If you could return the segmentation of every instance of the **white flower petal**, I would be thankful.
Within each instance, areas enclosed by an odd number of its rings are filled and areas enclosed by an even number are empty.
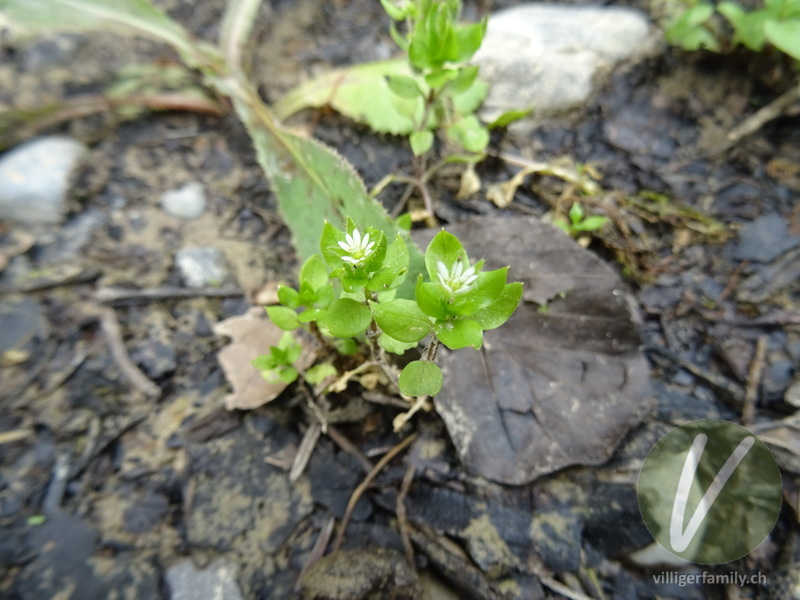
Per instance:
[[[361,246],[361,235],[358,229],[354,229],[352,234],[354,242],[353,243],[354,248],[360,248]]]
[[[437,262],[437,273],[439,277],[443,284],[450,278],[449,272],[443,262]]]
[[[370,238],[370,234],[369,233],[365,233],[361,241],[361,246],[362,248],[368,246]]]
[[[349,245],[342,241],[339,241],[338,244],[344,251],[348,252],[352,252],[352,248]]]

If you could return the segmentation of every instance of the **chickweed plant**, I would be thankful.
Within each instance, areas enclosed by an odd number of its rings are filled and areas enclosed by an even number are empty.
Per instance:
[[[485,271],[483,260],[472,264],[462,244],[453,234],[441,230],[428,245],[424,258],[427,277],[420,273],[415,284],[415,300],[397,297],[397,290],[409,274],[409,254],[402,236],[389,240],[384,232],[371,227],[359,229],[349,217],[343,230],[325,222],[320,241],[320,253],[307,259],[300,269],[298,289],[282,285],[278,290],[279,305],[266,308],[269,318],[286,333],[278,346],[252,362],[267,379],[290,382],[302,375],[310,384],[318,384],[336,371],[331,364],[316,365],[301,374],[293,364],[301,356],[300,344],[288,333],[302,327],[324,345],[344,355],[357,355],[363,347],[369,364],[378,367],[389,377],[391,385],[409,400],[416,398],[414,405],[394,421],[397,430],[431,397],[439,393],[443,384],[443,375],[436,363],[440,344],[452,350],[481,347],[484,331],[496,328],[505,323],[517,307],[522,297],[522,283],[507,283],[507,268]],[[416,347],[427,338],[427,342],[419,357],[398,370],[389,355],[399,356]]]
[[[489,131],[474,114],[460,115],[455,112],[453,97],[471,87],[478,77],[478,67],[466,64],[480,47],[486,31],[486,18],[477,24],[461,25],[457,23],[461,10],[461,0],[405,0],[400,4],[387,0],[381,0],[384,9],[394,21],[404,21],[407,34],[401,35],[393,22],[390,29],[393,39],[406,54],[415,73],[423,77],[424,84],[417,78],[400,75],[388,76],[388,83],[393,92],[404,99],[423,98],[425,109],[409,139],[414,156],[421,156],[433,147],[434,137],[432,126],[436,123],[442,124],[449,139],[469,152],[482,153],[489,143]]]

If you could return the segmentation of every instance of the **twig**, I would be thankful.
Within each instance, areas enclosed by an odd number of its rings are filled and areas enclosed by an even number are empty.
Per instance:
[[[101,308],[100,313],[101,326],[110,348],[112,356],[125,377],[139,390],[149,397],[156,398],[161,395],[161,389],[146,377],[131,360],[126,351],[123,343],[119,323],[113,308]]]
[[[15,293],[26,293],[91,282],[99,277],[100,272],[93,269],[81,269],[76,271],[71,269],[66,273],[55,277],[45,278],[38,278],[28,282],[13,286],[0,286],[0,295]]]
[[[315,448],[321,434],[321,425],[316,422],[312,422],[309,426],[304,435],[297,453],[294,459],[289,475],[290,481],[294,482],[301,476]]]
[[[363,481],[354,491],[348,503],[333,550],[334,553],[340,549],[344,536],[355,506],[360,498],[378,474],[392,459],[406,448],[416,439],[418,434],[414,433],[403,440],[386,453],[370,472]]]
[[[716,156],[731,148],[744,138],[757,131],[768,122],[782,116],[792,105],[800,100],[800,86],[795,84],[788,90],[768,104],[746,119],[728,133],[725,141],[718,147],[709,152],[709,156]]]
[[[53,469],[53,474],[42,504],[42,510],[44,514],[49,515],[59,511],[66,487],[69,473],[69,457],[66,453],[57,457]]]
[[[302,579],[305,574],[323,555],[332,535],[335,523],[335,518],[331,515],[323,526],[307,560],[303,566],[298,576],[294,589],[295,592],[300,592]]]
[[[190,289],[171,287],[140,289],[129,289],[110,287],[106,287],[96,290],[95,299],[100,303],[113,305],[118,304],[128,304],[143,303],[160,300],[202,297],[223,298],[244,296],[244,292],[238,289],[220,289],[212,288]]]
[[[19,441],[31,436],[34,434],[34,430],[29,428],[21,428],[8,431],[0,432],[0,445]]]
[[[363,453],[345,436],[337,429],[329,424],[327,434],[341,449],[350,454],[355,458],[367,474],[375,467],[374,466],[367,456]]]
[[[717,305],[722,303],[739,283],[743,270],[749,265],[749,261],[743,261],[738,265],[729,278],[727,284],[719,295],[714,301]]]
[[[548,576],[540,576],[539,579],[542,584],[557,593],[571,600],[593,600],[592,598],[567,586]]]
[[[754,420],[759,387],[761,380],[764,367],[767,345],[767,335],[762,335],[757,338],[754,356],[750,366],[746,383],[743,407],[742,410],[742,420],[745,425],[751,424]]]
[[[100,441],[95,444],[90,452],[85,452],[72,467],[69,475],[69,479],[77,477],[90,463],[95,458],[107,448],[112,443],[138,424],[147,419],[149,412],[144,412],[130,418],[123,424]]]
[[[408,529],[407,515],[406,508],[404,503],[414,477],[416,468],[413,462],[408,467],[403,478],[396,502],[396,514],[398,522],[398,528],[402,539],[409,568],[415,570],[414,556],[414,552]]]
[[[459,555],[448,549],[444,542],[448,539],[437,535],[426,527],[409,526],[410,535],[414,543],[422,549],[439,571],[467,597],[493,600],[507,597],[495,590],[484,574],[464,557]]]
[[[700,368],[682,359],[668,349],[653,345],[646,345],[645,350],[650,352],[654,352],[663,356],[691,373],[707,382],[713,386],[727,393],[736,404],[738,406],[744,402],[744,392],[741,387],[726,377],[708,371]]]
[[[412,418],[414,414],[426,406],[429,398],[428,394],[416,398],[414,405],[407,411],[396,416],[393,421],[393,430],[397,432]]]

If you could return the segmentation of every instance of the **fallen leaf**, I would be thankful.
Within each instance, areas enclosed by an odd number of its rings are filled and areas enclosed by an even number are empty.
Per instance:
[[[441,364],[445,380],[443,391],[434,399],[464,466],[487,479],[506,484],[526,484],[541,476],[574,464],[595,465],[605,462],[626,433],[644,418],[654,404],[649,396],[649,371],[640,347],[640,337],[621,281],[611,268],[593,254],[579,247],[559,230],[531,218],[480,218],[447,228],[460,238],[473,261],[484,257],[487,270],[510,265],[509,279],[524,282],[523,302],[507,324],[486,333],[482,351],[442,352]],[[416,239],[423,248],[435,232],[424,231]]]
[[[288,385],[282,382],[271,383],[264,379],[260,370],[250,364],[253,359],[268,352],[271,345],[277,345],[284,332],[268,319],[262,307],[252,307],[245,314],[224,320],[214,326],[214,333],[234,338],[232,342],[218,352],[218,360],[228,381],[233,386],[233,392],[225,397],[225,405],[228,410],[257,408],[275,399]],[[295,364],[301,369],[309,367],[316,359],[316,348],[304,336],[296,335],[297,340],[304,345],[303,353]]]

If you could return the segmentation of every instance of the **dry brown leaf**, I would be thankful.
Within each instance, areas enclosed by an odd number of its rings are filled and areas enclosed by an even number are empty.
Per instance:
[[[259,370],[250,363],[253,359],[268,352],[270,347],[278,344],[284,332],[268,319],[262,307],[252,307],[245,314],[224,320],[214,326],[214,333],[233,338],[231,343],[218,352],[218,360],[229,382],[233,388],[233,392],[225,397],[225,405],[228,410],[257,408],[276,398],[288,385],[282,382],[272,383],[265,380]],[[298,341],[304,345],[304,352],[294,365],[303,370],[312,365],[316,357],[316,347],[302,336],[296,335]]]

